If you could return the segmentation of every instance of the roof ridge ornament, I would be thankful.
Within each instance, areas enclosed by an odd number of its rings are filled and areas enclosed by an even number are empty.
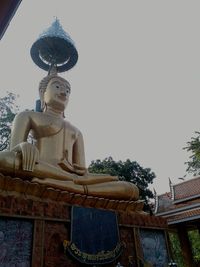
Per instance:
[[[71,38],[63,29],[58,19],[56,17],[51,26],[47,29],[41,34],[40,34],[38,39],[34,42],[31,48],[30,52],[32,60],[34,61],[36,65],[50,73],[52,68],[56,69],[58,72],[62,72],[67,71],[73,67],[77,63],[78,57],[78,53],[73,40]]]
[[[174,202],[175,199],[175,196],[174,185],[169,177],[169,184],[171,196],[171,198]]]
[[[156,214],[158,210],[158,205],[159,199],[156,191],[154,187],[153,189],[154,193],[154,201],[155,199],[154,209],[153,213]]]

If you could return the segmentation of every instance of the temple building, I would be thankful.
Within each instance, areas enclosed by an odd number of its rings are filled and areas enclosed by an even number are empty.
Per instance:
[[[193,230],[198,230],[200,235],[200,177],[195,177],[195,178],[187,180],[177,184],[173,184],[169,179],[170,192],[160,195],[155,195],[155,208],[154,212],[156,216],[160,216],[166,219],[168,224],[169,230],[177,232],[179,238],[184,260],[187,266],[193,266],[193,260],[192,251],[188,236],[188,231]]]

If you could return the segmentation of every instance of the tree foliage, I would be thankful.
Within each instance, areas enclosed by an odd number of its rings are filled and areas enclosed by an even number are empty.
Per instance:
[[[176,262],[178,266],[185,267],[186,267],[184,263],[183,257],[181,249],[180,242],[178,236],[176,232],[170,232],[169,235],[172,252],[174,261]],[[200,266],[198,265],[200,262],[200,241],[199,234],[198,230],[191,230],[189,231],[188,232],[188,236],[190,243],[190,244],[192,251],[194,263],[197,264],[194,266]]]
[[[192,250],[194,261],[196,264],[200,264],[200,235],[198,230],[191,230],[193,231],[189,231],[188,234],[192,249]]]
[[[171,232],[170,231],[169,236],[171,247],[173,259],[173,262],[174,260],[177,264],[177,266],[186,267],[184,263],[183,257],[181,249],[180,242],[178,236],[176,232]]]
[[[139,187],[141,199],[145,200],[146,205],[147,204],[149,199],[153,197],[153,193],[148,189],[148,185],[153,183],[152,182],[155,177],[154,171],[153,173],[150,168],[144,168],[139,165],[136,161],[131,161],[128,159],[125,161],[115,161],[111,158],[113,157],[108,157],[101,161],[101,160],[92,161],[89,167],[89,171],[94,173],[109,174],[113,176],[118,176],[120,180],[127,181],[133,183]]]
[[[18,110],[18,106],[16,104],[16,95],[10,92],[8,92],[8,94],[4,97],[0,98],[0,151],[7,149],[8,149],[11,130],[11,124]]]
[[[195,131],[196,136],[195,137],[191,137],[191,140],[187,142],[187,146],[182,149],[184,149],[191,153],[190,158],[189,156],[189,161],[186,162],[187,166],[186,172],[187,171],[188,173],[192,173],[195,175],[199,175],[200,173],[200,132]]]

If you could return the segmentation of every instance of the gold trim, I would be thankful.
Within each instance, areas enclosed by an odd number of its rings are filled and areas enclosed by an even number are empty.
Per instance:
[[[96,254],[90,254],[83,252],[73,243],[72,242],[69,246],[69,248],[75,257],[76,256],[82,258],[83,261],[87,261],[85,260],[91,261],[95,261],[100,262],[104,260],[108,260],[112,258],[114,258],[119,255],[121,248],[122,247],[120,243],[117,244],[115,248],[111,251],[101,251]]]

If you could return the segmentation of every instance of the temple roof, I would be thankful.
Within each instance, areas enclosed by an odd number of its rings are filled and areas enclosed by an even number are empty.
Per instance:
[[[183,201],[187,199],[196,198],[194,197],[200,196],[200,177],[196,177],[196,178],[191,179],[175,185],[173,185],[174,193],[174,201],[178,200]]]
[[[168,219],[168,223],[171,224],[178,223],[182,222],[193,221],[200,218],[200,208],[196,208],[196,209],[186,211],[176,215],[172,216],[171,215]]]
[[[170,192],[163,194],[155,196],[155,208],[154,212],[156,216],[161,216],[166,218],[169,224],[174,224],[188,221],[192,222],[200,218],[200,177],[193,178],[178,184],[173,184],[169,180]]]
[[[17,9],[22,0],[1,0],[0,3],[0,39],[2,38],[9,24]]]

